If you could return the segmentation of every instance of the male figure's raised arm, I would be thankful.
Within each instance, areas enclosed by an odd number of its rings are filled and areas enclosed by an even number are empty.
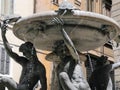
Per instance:
[[[80,59],[78,53],[71,39],[64,29],[64,22],[62,22],[61,18],[54,18],[54,22],[57,23],[57,24],[59,27],[63,37],[63,39],[67,47],[68,48],[70,53],[77,63]]]
[[[80,60],[78,53],[72,41],[68,35],[65,31],[64,28],[61,28],[62,36],[63,34],[64,41],[70,52],[72,56],[76,61],[77,63],[79,59]]]
[[[12,51],[12,50],[8,42],[5,34],[6,34],[7,26],[5,21],[4,20],[1,24],[1,34],[3,41],[4,46],[9,56],[13,58],[16,62],[21,63],[20,58],[20,56]]]
[[[63,37],[63,39],[66,45],[70,52],[70,53],[77,63],[79,59],[80,59],[77,51],[71,39],[65,31],[64,28],[64,23],[62,19],[61,18],[57,18],[57,17],[53,19],[53,22],[59,26],[57,27],[59,27]]]

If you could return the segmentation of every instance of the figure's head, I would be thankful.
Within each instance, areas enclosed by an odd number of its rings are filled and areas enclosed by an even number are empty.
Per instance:
[[[97,66],[102,66],[108,64],[109,60],[108,62],[108,57],[103,55],[102,56],[98,58],[97,62]]]
[[[32,43],[30,42],[26,42],[20,46],[19,51],[23,53],[23,55],[25,55],[26,57],[30,57],[33,53],[34,55],[35,49]]]
[[[53,48],[54,50],[53,51],[57,56],[64,57],[70,55],[69,51],[65,44],[63,40],[59,40],[61,41],[57,41],[56,40],[55,45]]]

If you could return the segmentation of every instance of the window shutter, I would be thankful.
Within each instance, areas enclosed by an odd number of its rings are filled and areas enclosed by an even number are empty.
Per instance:
[[[59,1],[57,0],[53,0],[53,4],[58,5]]]
[[[3,74],[9,74],[10,62],[10,58],[6,52],[5,48],[2,47],[4,46],[0,46],[0,73]]]
[[[5,70],[5,74],[9,74],[10,72],[9,73],[10,63],[10,58],[6,52],[6,65]]]
[[[75,4],[79,6],[81,6],[81,0],[75,0]]]
[[[0,69],[2,75],[3,74],[4,74],[5,60],[5,52],[3,48],[1,48],[1,71]]]

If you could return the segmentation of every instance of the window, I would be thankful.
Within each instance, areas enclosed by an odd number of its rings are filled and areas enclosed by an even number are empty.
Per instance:
[[[10,74],[9,70],[10,72],[10,58],[3,47],[1,45],[0,47],[0,74],[5,75],[9,75]]]
[[[3,15],[8,15],[13,14],[13,8],[14,0],[0,0],[0,14]]]
[[[53,4],[58,5],[59,1],[58,3],[58,0],[53,0],[53,2],[52,0]]]
[[[103,14],[107,16],[111,16],[111,10],[112,4],[112,0],[103,0],[102,4],[103,8],[102,6],[103,10]]]
[[[11,77],[9,76],[10,74],[10,58],[7,54],[7,52],[6,52],[4,47],[1,45],[0,46],[0,76],[4,76]],[[2,85],[0,85],[0,89],[5,90],[9,90],[7,88]]]
[[[94,0],[87,0],[87,10],[93,12],[94,10],[94,5],[95,7]]]
[[[115,83],[116,87],[116,90],[120,90],[120,81],[116,81]]]
[[[116,89],[114,90],[120,90],[120,69],[118,68],[119,69],[115,69],[115,87]]]
[[[81,0],[75,0],[75,4],[78,6],[81,6]]]

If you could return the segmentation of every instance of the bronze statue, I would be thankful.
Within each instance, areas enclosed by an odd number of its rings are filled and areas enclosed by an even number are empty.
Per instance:
[[[109,61],[107,56],[103,56],[103,55],[99,58],[98,59],[96,65],[96,69],[93,71],[91,76],[89,80],[89,84],[92,90],[113,90],[113,88],[112,81],[110,76],[110,72],[119,67],[120,67],[120,62],[112,64],[110,64],[110,61]]]
[[[4,45],[7,52],[10,57],[11,57],[18,63],[22,66],[22,71],[19,83],[16,83],[13,79],[6,77],[0,77],[0,85],[2,84],[3,86],[8,88],[8,90],[33,90],[34,87],[39,80],[40,80],[41,84],[41,86],[42,86],[40,90],[47,90],[47,84],[46,71],[44,66],[38,59],[37,54],[36,56],[36,51],[32,43],[30,42],[26,42],[20,46],[19,51],[23,53],[24,56],[20,56],[14,52],[12,50],[9,44],[5,35],[6,34],[7,20],[6,21],[4,20],[1,24],[1,33]]]

